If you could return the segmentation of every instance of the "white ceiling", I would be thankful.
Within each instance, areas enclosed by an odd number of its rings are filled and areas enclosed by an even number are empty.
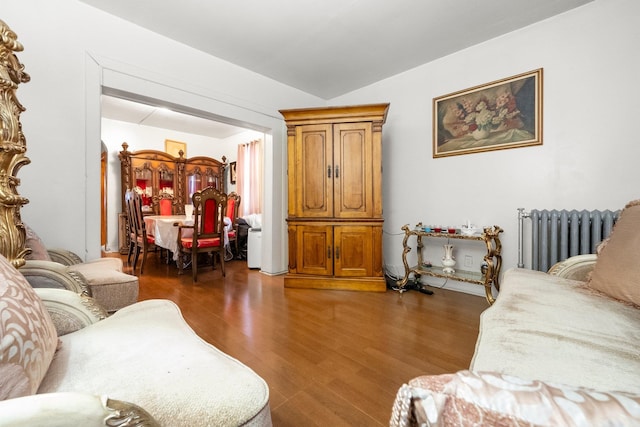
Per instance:
[[[223,139],[242,132],[247,129],[218,121],[173,111],[166,108],[140,103],[116,97],[103,95],[101,101],[102,117],[104,118],[159,128],[220,139]]]
[[[593,0],[255,0],[219,0],[80,0],[87,4],[192,47],[324,99],[331,99],[439,58],[583,5]]]

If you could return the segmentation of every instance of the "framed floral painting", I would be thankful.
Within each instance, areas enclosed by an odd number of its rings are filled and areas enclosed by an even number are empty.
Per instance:
[[[532,71],[442,96],[433,99],[433,158],[536,145],[542,145],[542,81],[543,69]]]

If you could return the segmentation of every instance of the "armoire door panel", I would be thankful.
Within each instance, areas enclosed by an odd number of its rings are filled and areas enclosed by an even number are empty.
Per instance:
[[[329,276],[333,274],[333,259],[334,253],[332,227],[322,226],[301,225],[297,227],[297,273],[315,275],[325,275]]]
[[[297,127],[297,140],[300,141],[299,150],[300,157],[296,159],[296,166],[298,174],[301,178],[298,199],[299,215],[303,217],[326,217],[333,214],[333,164],[331,138],[331,125],[310,125]]]
[[[367,218],[372,216],[373,201],[371,172],[372,174],[372,167],[371,123],[347,123],[334,125],[334,167],[336,171],[334,181],[334,216],[342,218]]]
[[[373,242],[372,227],[366,226],[336,226],[334,229],[335,262],[334,260],[335,276],[345,277],[371,276],[373,268],[372,256],[373,254]]]

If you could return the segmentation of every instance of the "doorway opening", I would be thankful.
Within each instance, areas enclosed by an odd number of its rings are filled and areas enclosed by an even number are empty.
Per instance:
[[[237,125],[264,132],[263,210],[262,253],[261,272],[268,274],[281,274],[287,271],[288,258],[286,243],[287,232],[285,219],[287,207],[286,190],[286,127],[276,109],[201,88],[177,87],[174,80],[138,68],[134,70],[118,62],[88,54],[85,68],[86,86],[85,96],[86,114],[86,141],[101,141],[101,99],[102,95],[120,96],[142,102],[154,101],[160,106],[165,106],[180,112]],[[87,179],[85,189],[85,259],[100,257],[100,211],[99,194],[94,189],[100,185],[100,169],[93,166],[100,155],[100,146],[96,143],[88,143],[85,148],[85,170]],[[121,174],[118,160],[114,166],[109,168],[109,173]],[[109,167],[113,160],[109,158]]]

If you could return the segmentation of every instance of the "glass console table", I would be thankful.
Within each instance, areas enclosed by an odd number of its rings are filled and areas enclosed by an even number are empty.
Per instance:
[[[421,276],[427,276],[450,279],[484,286],[486,298],[489,304],[493,304],[495,300],[492,293],[492,284],[499,292],[499,275],[502,264],[500,234],[503,230],[499,226],[485,227],[481,233],[472,235],[465,235],[457,233],[453,234],[442,232],[423,231],[423,227],[420,222],[414,229],[410,229],[408,225],[401,227],[405,234],[403,241],[403,251],[402,258],[405,270],[404,277],[397,281],[398,291],[403,292],[412,272],[418,282]],[[455,273],[446,273],[441,266],[425,264],[422,251],[427,239],[457,239],[481,242],[485,244],[487,251],[481,271],[466,271],[456,269]],[[407,261],[407,255],[412,249],[408,242],[412,236],[416,236],[417,246],[417,265],[410,267]]]

